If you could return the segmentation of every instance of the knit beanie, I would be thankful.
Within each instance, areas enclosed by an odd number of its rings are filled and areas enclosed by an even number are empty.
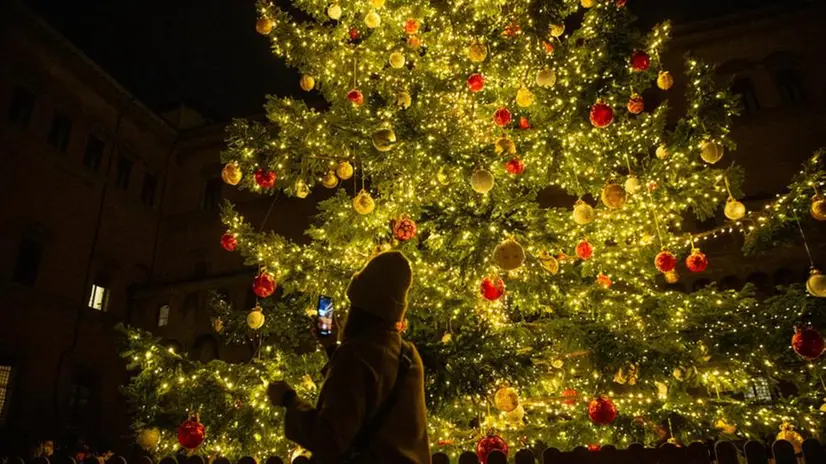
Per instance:
[[[354,275],[347,290],[347,295],[352,306],[357,307],[373,315],[390,322],[398,322],[402,320],[407,307],[407,295],[412,283],[412,272],[410,264],[406,257],[400,251],[388,251],[375,256],[367,263],[363,269]]]

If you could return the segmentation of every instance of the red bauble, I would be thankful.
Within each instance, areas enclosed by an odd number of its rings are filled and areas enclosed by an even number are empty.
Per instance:
[[[529,118],[522,116],[524,117],[520,117],[519,124],[519,128],[523,130],[529,129],[532,127],[528,119]]]
[[[595,452],[600,451],[601,447],[601,445],[597,443],[591,443],[593,444],[588,444],[587,447],[588,451],[593,452]]]
[[[632,53],[630,60],[630,63],[633,70],[638,72],[647,71],[650,67],[650,56],[644,51],[637,50]]]
[[[360,32],[355,28],[351,28],[348,33],[351,40],[355,41],[355,40],[359,39],[360,35]]]
[[[660,272],[664,273],[672,271],[676,268],[677,260],[673,254],[666,250],[663,250],[656,256],[654,262],[655,266]]]
[[[606,275],[602,273],[601,273],[597,276],[596,281],[596,283],[605,289],[609,289],[612,285],[612,282],[610,278]]]
[[[270,296],[275,292],[276,284],[274,277],[270,274],[266,272],[262,272],[254,278],[253,285],[252,285],[254,293],[261,298],[266,298]]]
[[[523,173],[525,169],[525,165],[523,161],[518,157],[514,157],[505,163],[505,167],[507,172],[514,175],[518,175]]]
[[[608,425],[616,419],[617,415],[617,409],[614,403],[606,396],[602,395],[589,402],[588,414],[591,421],[598,425]]]
[[[617,0],[616,2],[616,6],[619,8],[621,8],[625,6],[627,2],[627,0]]]
[[[796,332],[792,338],[791,344],[795,352],[806,360],[814,360],[821,356],[826,346],[826,342],[818,331],[810,326],[795,327]]]
[[[237,247],[237,239],[233,235],[229,233],[225,233],[221,238],[221,246],[227,251],[234,251]]]
[[[393,221],[392,229],[395,238],[401,241],[406,241],[412,239],[417,234],[417,227],[414,221],[408,217],[402,216],[400,219]]]
[[[178,429],[177,438],[182,447],[190,450],[198,448],[205,440],[206,433],[204,425],[199,422],[195,416],[181,423]]]
[[[613,111],[611,107],[602,102],[598,102],[591,107],[589,116],[592,124],[599,129],[610,125],[613,120]]]
[[[415,19],[408,19],[405,24],[405,30],[406,34],[410,35],[415,34],[419,31],[419,22]]]
[[[274,187],[276,179],[276,174],[271,171],[265,171],[262,169],[258,169],[255,173],[254,177],[256,182],[261,188],[265,189],[269,189]]]
[[[590,259],[593,255],[593,248],[587,240],[583,239],[577,245],[575,250],[577,256],[581,259],[586,260]]]
[[[579,395],[577,391],[573,389],[570,388],[563,390],[562,395],[564,399],[562,403],[571,406],[575,405],[577,403],[577,399]]]
[[[521,33],[521,26],[514,21],[505,28],[502,35],[506,37],[511,38]]]
[[[500,278],[496,278],[495,282],[490,278],[486,278],[482,281],[480,289],[482,296],[486,299],[492,301],[498,300],[505,292],[505,286],[504,281]]]
[[[362,105],[364,101],[364,97],[361,91],[357,89],[351,89],[347,94],[347,99],[349,100],[357,106]]]
[[[689,271],[694,272],[703,272],[707,268],[708,264],[708,260],[705,254],[700,251],[699,249],[695,249],[686,259],[685,264]]]
[[[642,97],[638,94],[634,94],[629,100],[627,104],[627,109],[630,113],[635,114],[639,114],[644,111],[644,101]]]
[[[496,435],[488,435],[487,437],[483,438],[477,443],[476,450],[477,457],[482,464],[487,464],[488,455],[493,451],[497,450],[501,452],[507,457],[509,448],[506,442],[500,437]]]
[[[503,107],[497,110],[494,114],[494,120],[495,124],[501,127],[504,127],[508,125],[512,122],[512,117],[511,113],[508,109]]]
[[[470,75],[467,81],[467,84],[471,92],[478,92],[484,89],[484,85],[485,79],[483,75],[479,73],[475,73]]]

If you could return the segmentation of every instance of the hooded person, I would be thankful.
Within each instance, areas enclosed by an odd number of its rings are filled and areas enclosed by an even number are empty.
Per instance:
[[[360,463],[415,464],[430,463],[431,459],[426,430],[426,412],[422,361],[414,345],[403,340],[399,329],[407,308],[407,296],[412,283],[412,271],[408,259],[397,250],[376,255],[352,279],[346,292],[351,306],[344,329],[342,342],[331,355],[326,371],[326,377],[315,407],[305,402],[284,382],[271,383],[268,392],[272,404],[285,407],[285,436],[312,452],[315,464]]]

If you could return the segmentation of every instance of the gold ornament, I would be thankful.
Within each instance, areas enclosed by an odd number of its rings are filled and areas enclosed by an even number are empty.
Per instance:
[[[382,152],[386,152],[392,149],[395,145],[396,140],[396,136],[393,129],[388,128],[384,128],[378,130],[373,133],[372,137],[372,141],[374,146],[378,151]]]
[[[381,23],[381,18],[376,11],[372,11],[366,15],[364,19],[365,24],[368,28],[373,29],[378,27]]]
[[[481,62],[485,60],[487,56],[487,47],[483,43],[479,42],[475,42],[470,46],[468,51],[468,55],[471,61],[476,63]]]
[[[537,257],[540,262],[540,264],[545,270],[549,272],[553,275],[557,274],[559,268],[559,264],[556,258],[550,254],[547,250],[542,250]]]
[[[720,418],[715,422],[714,427],[720,431],[725,434],[732,435],[736,433],[737,428],[735,424],[729,424],[724,418]]]
[[[669,90],[673,86],[674,82],[673,77],[670,72],[666,71],[662,71],[658,74],[657,83],[658,87],[663,90]]]
[[[383,7],[385,3],[385,0],[371,0],[370,2],[372,7],[377,9]]]
[[[516,147],[513,141],[509,137],[505,136],[497,140],[495,144],[495,153],[498,155],[505,154],[512,155],[516,154]]]
[[[826,297],[826,275],[823,275],[820,271],[816,269],[812,269],[806,283],[806,287],[808,292],[813,296],[818,297]]]
[[[248,327],[253,330],[257,330],[264,326],[265,318],[260,306],[256,306],[254,309],[249,312],[246,319]]]
[[[405,58],[403,54],[399,52],[394,52],[390,54],[389,60],[389,64],[396,69],[400,69],[404,67],[405,63]]]
[[[294,189],[296,196],[301,199],[305,198],[309,195],[310,191],[309,187],[307,185],[303,180],[300,179],[296,181]]]
[[[664,145],[659,145],[656,150],[655,154],[658,159],[665,159],[669,157],[670,156],[670,152],[666,146]]]
[[[541,87],[551,87],[555,85],[556,79],[556,75],[554,71],[550,68],[546,68],[538,72],[535,80],[537,85]]]
[[[783,440],[787,441],[791,443],[796,453],[800,453],[802,450],[802,446],[803,438],[798,432],[794,430],[795,426],[787,422],[785,422],[779,427],[780,431],[775,438],[778,440]]]
[[[507,239],[499,244],[495,249],[493,255],[494,263],[503,270],[509,271],[517,269],[523,265],[525,260],[525,253],[523,248],[519,243],[512,239]]]
[[[222,170],[222,179],[226,184],[235,186],[241,181],[242,177],[242,172],[239,166],[236,162],[231,162],[226,164]]]
[[[406,91],[399,91],[396,96],[396,105],[401,107],[405,109],[409,108],[412,102],[412,98],[410,94]]]
[[[472,189],[478,193],[482,193],[483,194],[489,192],[493,188],[494,184],[494,178],[492,174],[488,171],[484,169],[480,169],[473,172],[470,181]]]
[[[448,173],[445,167],[446,166],[442,166],[437,173],[437,177],[436,175],[437,180],[440,184],[445,185],[449,184],[449,178]]]
[[[553,37],[559,37],[563,35],[565,31],[565,25],[563,24],[552,24],[550,27],[550,35]]]
[[[308,75],[303,75],[301,78],[299,83],[301,88],[305,91],[309,91],[313,89],[315,85],[315,81],[313,77]]]
[[[366,190],[362,189],[354,198],[352,204],[355,211],[361,215],[365,215],[369,214],[373,211],[375,207],[375,203],[370,194]]]
[[[678,380],[682,381],[684,378],[684,371],[680,368],[678,367],[673,370],[673,377]]]
[[[664,274],[665,280],[668,284],[673,284],[679,281],[679,275],[677,271],[675,270],[671,270],[673,271],[669,271]]]
[[[322,179],[322,185],[327,188],[331,189],[335,188],[338,184],[339,180],[334,171],[330,170]]]
[[[158,445],[160,441],[160,433],[159,429],[155,428],[149,428],[141,431],[137,438],[137,443],[143,448],[148,451],[155,449]]]
[[[347,180],[351,178],[354,173],[354,169],[351,163],[345,160],[340,161],[336,169],[336,175],[342,180]]]
[[[512,411],[506,413],[506,420],[513,425],[521,425],[524,419],[525,411],[522,405],[520,404]]]
[[[272,19],[264,17],[257,20],[256,25],[256,31],[260,34],[264,35],[268,35],[272,30],[274,26],[274,23]]]
[[[522,87],[517,91],[516,100],[517,105],[524,108],[529,107],[533,104],[535,98],[532,92],[526,87]]]
[[[581,225],[585,225],[589,223],[594,219],[595,213],[592,207],[588,204],[581,200],[579,200],[574,204],[573,211],[573,219],[575,223]]]
[[[622,186],[614,183],[610,183],[603,188],[601,195],[601,199],[604,205],[612,209],[618,209],[624,206],[626,199],[626,193]]]
[[[624,187],[627,192],[631,194],[636,194],[640,190],[641,184],[637,176],[633,174],[629,175],[624,184]]]
[[[724,208],[724,214],[728,219],[733,220],[739,220],[745,215],[746,211],[744,204],[737,200],[732,197],[729,197]]]
[[[223,330],[224,328],[224,324],[223,320],[219,317],[215,317],[211,318],[212,325],[215,332],[220,334]]]
[[[655,385],[657,388],[657,398],[663,400],[667,398],[668,388],[667,384],[663,383],[664,382],[654,381]]]
[[[810,213],[813,218],[818,221],[826,221],[826,200],[824,200],[822,196],[818,195],[812,196],[812,203],[810,209]]]
[[[448,344],[451,342],[452,338],[452,336],[450,332],[446,332],[442,337],[441,339],[441,343],[444,344]]]
[[[519,404],[519,399],[517,391],[510,387],[502,387],[495,392],[494,403],[497,409],[506,412],[510,412],[516,409]]]
[[[341,18],[342,14],[342,10],[341,6],[336,3],[334,3],[329,6],[327,10],[327,13],[330,18],[337,21]]]
[[[558,358],[559,359],[556,359],[552,360],[551,365],[553,368],[558,369],[562,369],[564,365],[564,361],[563,360]]]
[[[592,8],[594,5],[594,0],[581,0],[580,2],[583,8]]]
[[[724,152],[724,148],[722,145],[709,140],[707,140],[701,143],[701,157],[706,163],[713,164],[717,163],[723,156]]]

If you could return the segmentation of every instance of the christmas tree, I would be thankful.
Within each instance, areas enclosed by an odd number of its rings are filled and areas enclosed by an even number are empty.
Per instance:
[[[318,202],[318,214],[302,244],[259,228],[228,204],[222,215],[228,230],[220,242],[226,250],[242,253],[259,272],[251,284],[260,301],[256,308],[235,308],[216,300],[216,327],[228,343],[250,343],[256,348],[252,361],[240,364],[216,361],[203,365],[165,348],[148,334],[129,328],[126,356],[139,371],[125,391],[135,407],[135,427],[140,443],[164,455],[182,447],[213,455],[287,456],[295,447],[282,437],[280,410],[266,404],[266,382],[285,378],[309,399],[317,392],[324,355],[313,344],[310,327],[319,295],[332,297],[339,314],[347,310],[345,292],[350,276],[377,252],[398,248],[412,260],[415,274],[405,336],[415,342],[425,362],[432,451],[469,450],[492,430],[513,447],[554,446],[564,449],[591,443],[617,445],[723,437],[760,438],[786,424],[813,435],[823,427],[821,369],[814,361],[824,349],[819,332],[826,285],[819,273],[762,301],[749,288],[724,292],[713,285],[689,294],[670,289],[682,273],[703,272],[715,265],[697,246],[709,239],[742,234],[749,254],[776,243],[778,236],[800,241],[803,228],[826,218],[826,202],[815,196],[825,180],[821,156],[816,153],[784,193],[760,210],[749,212],[740,201],[743,170],[720,161],[733,144],[728,135],[737,99],[717,85],[712,66],[688,56],[684,72],[671,74],[660,60],[670,32],[666,22],[641,35],[624,0],[539,1],[295,0],[290,10],[260,0],[257,30],[271,41],[274,54],[298,70],[302,90],[322,95],[329,105],[319,111],[294,98],[270,98],[266,105],[268,122],[236,121],[231,128],[223,173],[225,183],[265,195],[288,195]],[[684,90],[685,115],[668,113],[675,79]],[[725,225],[704,231],[690,225],[724,213]]]

